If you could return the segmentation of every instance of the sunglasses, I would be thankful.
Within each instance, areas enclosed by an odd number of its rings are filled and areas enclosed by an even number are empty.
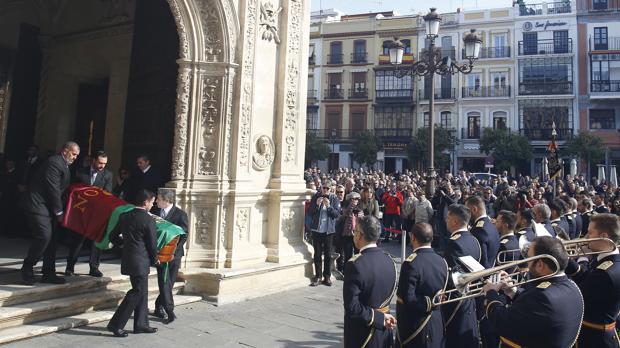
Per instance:
[[[336,193],[344,193],[344,191],[336,191]]]

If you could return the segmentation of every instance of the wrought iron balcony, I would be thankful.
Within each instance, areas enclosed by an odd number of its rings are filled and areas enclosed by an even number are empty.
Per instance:
[[[526,137],[531,140],[538,141],[550,141],[552,138],[552,133],[553,129],[549,128],[536,128],[534,129],[520,129],[520,134]],[[560,129],[556,128],[556,134],[557,132],[556,140],[566,140],[572,137],[572,129]]]
[[[358,138],[361,133],[369,131],[365,129],[338,129],[334,128],[332,129],[307,129],[307,133],[311,133],[315,135],[317,139],[325,141],[329,143],[336,142],[348,141],[352,141]]]
[[[555,54],[572,53],[573,49],[572,38],[568,38],[565,40],[556,40],[552,39],[542,40],[538,40],[535,42],[530,42],[518,41],[518,52],[520,56],[527,55],[542,55]]]
[[[351,53],[351,64],[355,64],[366,63],[368,62],[367,55],[368,57],[367,52],[353,52],[355,53]]]
[[[531,16],[546,15],[567,13],[571,13],[571,5],[569,1],[561,1],[559,2],[542,3],[534,4],[524,4],[519,6],[519,16]]]
[[[519,95],[556,95],[571,94],[573,93],[572,82],[559,82],[555,83],[519,83]]]
[[[620,92],[620,80],[594,80],[592,81],[591,82],[591,92],[612,92],[616,93]]]
[[[343,64],[343,54],[328,54],[328,59],[327,64],[334,65],[339,65]]]
[[[489,86],[479,86],[477,87],[462,87],[462,98],[483,98],[506,97],[510,97],[510,86],[501,87]]]
[[[375,128],[374,133],[381,138],[386,141],[408,141],[412,138],[413,130],[410,128]]]
[[[616,51],[620,50],[620,37],[616,37],[612,36],[607,38],[606,40],[594,40],[594,38],[590,37],[589,42],[589,50],[592,51]]]
[[[331,100],[331,99],[335,100],[340,99],[344,99],[344,91],[343,89],[335,88],[328,88],[330,89],[325,89],[323,98],[326,99]]]
[[[437,99],[455,99],[456,97],[455,88],[436,88],[434,92],[434,98]],[[430,99],[430,92],[428,89],[424,89],[419,91],[419,96],[420,100],[426,100]]]
[[[481,47],[478,59],[485,59],[502,58],[506,58],[510,57],[511,51],[511,46],[500,46],[496,47]],[[462,51],[462,59],[466,59],[464,48]]]
[[[368,89],[366,88],[356,88],[352,89],[349,89],[349,99],[368,99]]]

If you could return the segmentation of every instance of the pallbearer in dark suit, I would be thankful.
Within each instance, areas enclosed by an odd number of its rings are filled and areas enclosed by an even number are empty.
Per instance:
[[[472,196],[467,199],[465,204],[471,213],[472,226],[470,231],[473,236],[479,241],[481,249],[481,258],[480,263],[486,268],[493,267],[496,259],[499,248],[499,236],[496,228],[486,214],[486,210],[484,200],[478,196]]]
[[[620,309],[620,255],[617,249],[613,251],[601,253],[594,257],[592,262],[579,265],[578,267],[572,259],[567,270],[567,274],[573,273],[569,268],[578,269],[573,278],[579,286],[583,294],[585,307],[585,311],[578,342],[579,347],[619,348],[620,344],[616,328],[616,323]],[[618,244],[620,240],[620,223],[616,215],[608,214],[596,214],[590,220],[587,238],[607,238]],[[591,242],[588,247],[593,251],[608,251],[609,246],[605,243],[597,242]]]
[[[148,276],[150,272],[150,266],[159,264],[156,245],[157,240],[155,220],[147,213],[153,206],[155,197],[152,192],[145,190],[139,190],[135,196],[136,209],[121,215],[117,225],[110,235],[110,240],[117,245],[122,244],[121,273],[125,275],[129,275],[132,287],[128,292],[106,327],[117,337],[126,337],[127,333],[124,328],[132,313],[134,314],[134,333],[154,333],[158,329],[149,327],[148,312]]]
[[[157,203],[159,210],[159,216],[168,221],[182,228],[185,232],[179,239],[173,260],[168,263],[168,273],[166,278],[166,268],[162,265],[157,268],[159,292],[160,293],[156,300],[154,315],[162,319],[167,318],[167,322],[169,323],[175,320],[174,305],[172,291],[181,263],[181,259],[184,254],[184,245],[187,239],[188,225],[188,217],[186,213],[175,205],[175,194],[174,190],[162,188],[158,190]]]
[[[396,318],[389,313],[389,306],[396,289],[396,266],[391,257],[378,248],[376,244],[381,232],[381,226],[378,220],[372,216],[365,216],[358,219],[354,232],[353,240],[360,253],[351,258],[345,265],[343,290],[344,308],[344,348],[379,348],[392,347],[393,343],[392,329],[396,326]]]
[[[561,241],[556,238],[546,236],[536,238],[530,245],[528,249],[528,257],[547,254],[556,259],[559,266],[558,273],[552,277],[535,281],[527,285],[524,290],[518,291],[511,306],[507,306],[508,297],[500,292],[510,293],[508,285],[504,283],[486,284],[483,289],[486,294],[486,314],[493,330],[500,335],[500,347],[532,347],[563,348],[572,347],[577,339],[583,313],[583,299],[577,285],[564,275],[564,270],[568,262],[568,256]],[[532,279],[553,274],[557,267],[548,259],[539,259],[528,264],[529,274]]]
[[[23,205],[29,227],[32,231],[33,237],[27,256],[24,261],[21,273],[24,283],[31,285],[35,280],[33,270],[34,265],[44,256],[42,282],[60,284],[65,282],[64,278],[56,276],[55,265],[57,230],[57,222],[62,221],[64,212],[64,204],[62,195],[70,183],[70,176],[69,167],[79,155],[80,150],[77,143],[69,141],[64,144],[60,154],[51,156],[40,166],[36,170],[29,190],[24,198]]]
[[[75,180],[77,182],[92,186],[98,187],[108,192],[112,192],[113,178],[112,172],[105,168],[108,162],[107,154],[103,151],[98,151],[94,156],[90,167],[76,169]],[[72,243],[69,248],[69,253],[67,259],[67,264],[65,272],[66,277],[74,275],[74,268],[86,237],[75,233],[73,233]],[[100,277],[103,275],[99,269],[101,251],[92,244],[89,262],[90,268],[89,275],[95,277]]]
[[[128,182],[124,194],[124,198],[129,201],[133,201],[136,193],[140,190],[145,189],[152,192],[156,192],[158,188],[164,184],[164,180],[156,168],[152,166],[150,159],[148,155],[143,154],[138,156],[136,160],[136,169],[128,179]]]
[[[433,236],[432,227],[426,223],[418,223],[413,226],[411,234],[411,240],[413,252],[402,265],[397,294],[397,314],[398,328],[397,335],[399,347],[428,347],[441,348],[445,345],[442,313],[439,307],[433,307],[431,302],[434,295],[446,288],[449,274],[447,263],[441,256],[437,255],[431,247]]]
[[[473,257],[476,261],[481,262],[481,249],[478,241],[467,229],[467,225],[470,219],[470,211],[466,206],[458,204],[453,204],[448,207],[448,212],[446,223],[449,232],[451,232],[451,236],[447,243],[446,254],[446,261],[451,268],[451,272],[459,271],[463,271],[457,257],[468,256]],[[446,330],[446,347],[479,348],[479,332],[475,301],[472,299],[466,299],[458,303],[442,305],[443,314]],[[450,277],[448,288],[453,289],[454,285]]]

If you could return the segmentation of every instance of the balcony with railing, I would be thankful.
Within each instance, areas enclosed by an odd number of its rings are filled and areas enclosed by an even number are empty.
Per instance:
[[[558,2],[541,3],[531,4],[523,4],[519,5],[519,16],[537,16],[558,14],[571,13],[572,9],[570,1],[560,1]]]
[[[578,14],[590,13],[611,12],[616,12],[620,11],[620,0],[608,0],[606,1],[602,0],[577,0],[576,5]]]
[[[436,88],[434,92],[434,96],[435,100],[439,100],[456,99],[456,93],[455,88]],[[419,99],[422,100],[426,100],[430,99],[430,90],[426,89],[425,89],[419,91]]]
[[[592,80],[590,88],[591,93],[620,93],[620,80]],[[615,95],[620,99],[620,94]]]
[[[488,59],[505,58],[509,58],[511,54],[511,46],[498,46],[496,47],[481,47],[478,59]],[[466,59],[465,52],[465,48],[462,51],[462,59]]]
[[[519,95],[556,95],[573,94],[573,82],[550,82],[542,83],[538,82],[526,83],[521,82],[519,85]]]
[[[351,64],[364,64],[368,62],[368,56],[367,52],[353,52],[355,53],[351,53]]]
[[[366,88],[356,88],[352,89],[349,89],[348,99],[368,99],[368,89]]]
[[[537,128],[535,129],[520,129],[520,134],[533,141],[549,141],[552,139],[552,135],[553,129],[551,128]],[[561,129],[555,128],[557,135],[555,140],[566,140],[572,137],[572,129]]]
[[[332,65],[339,65],[343,64],[343,54],[328,54],[327,57],[327,64]]]
[[[325,89],[323,98],[327,100],[339,100],[344,99],[344,91],[343,89],[335,88],[327,88],[329,89]]]
[[[335,129],[308,129],[307,132],[313,134],[320,140],[328,142],[342,142],[353,141],[359,137],[361,133],[369,131],[365,129]]]
[[[414,60],[414,55],[411,53],[404,53],[402,61],[403,66],[404,65],[409,64],[413,64]],[[379,65],[389,65],[391,64],[390,59],[388,54],[380,54],[379,57]]]
[[[607,37],[606,40],[595,39],[591,37],[589,39],[589,52],[596,51],[620,51],[620,37],[616,37],[612,36],[613,37]]]
[[[530,42],[518,41],[518,53],[520,56],[535,55],[562,54],[568,53],[572,53],[573,49],[572,38],[568,38],[565,40],[553,40],[555,39],[538,40],[535,42]]]
[[[473,87],[462,87],[462,98],[487,98],[506,97],[510,97],[510,86],[499,87],[491,86],[475,86]]]
[[[375,90],[375,95],[378,102],[412,102],[414,98],[413,99],[414,94],[413,89],[410,88],[406,89],[395,89]]]
[[[414,131],[410,128],[374,128],[374,134],[380,137],[385,141],[400,142],[408,142],[411,138]]]
[[[313,100],[317,99],[318,95],[317,90],[307,90],[307,99],[312,100]]]

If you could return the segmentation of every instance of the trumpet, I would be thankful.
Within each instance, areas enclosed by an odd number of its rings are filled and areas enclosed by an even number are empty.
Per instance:
[[[502,271],[509,270],[508,277],[512,278],[515,282],[510,284],[511,287],[518,287],[528,283],[545,279],[555,276],[559,272],[560,268],[556,259],[552,256],[545,254],[507,263],[496,267],[476,272],[461,274],[455,272],[452,276],[455,287],[454,289],[440,291],[433,297],[432,302],[434,306],[438,306],[461,301],[467,299],[479,297],[485,295],[483,288],[486,283],[491,281],[496,283],[500,281],[500,275]],[[554,270],[551,274],[528,279],[525,276],[527,272],[527,265],[529,262],[546,259],[552,262],[554,266]]]
[[[562,241],[565,248],[570,259],[571,258],[575,258],[598,255],[599,254],[612,252],[619,247],[610,239],[606,238],[580,238],[577,239]],[[593,242],[600,242],[598,241],[606,243],[606,249],[598,251],[594,251],[589,248],[589,245]]]

